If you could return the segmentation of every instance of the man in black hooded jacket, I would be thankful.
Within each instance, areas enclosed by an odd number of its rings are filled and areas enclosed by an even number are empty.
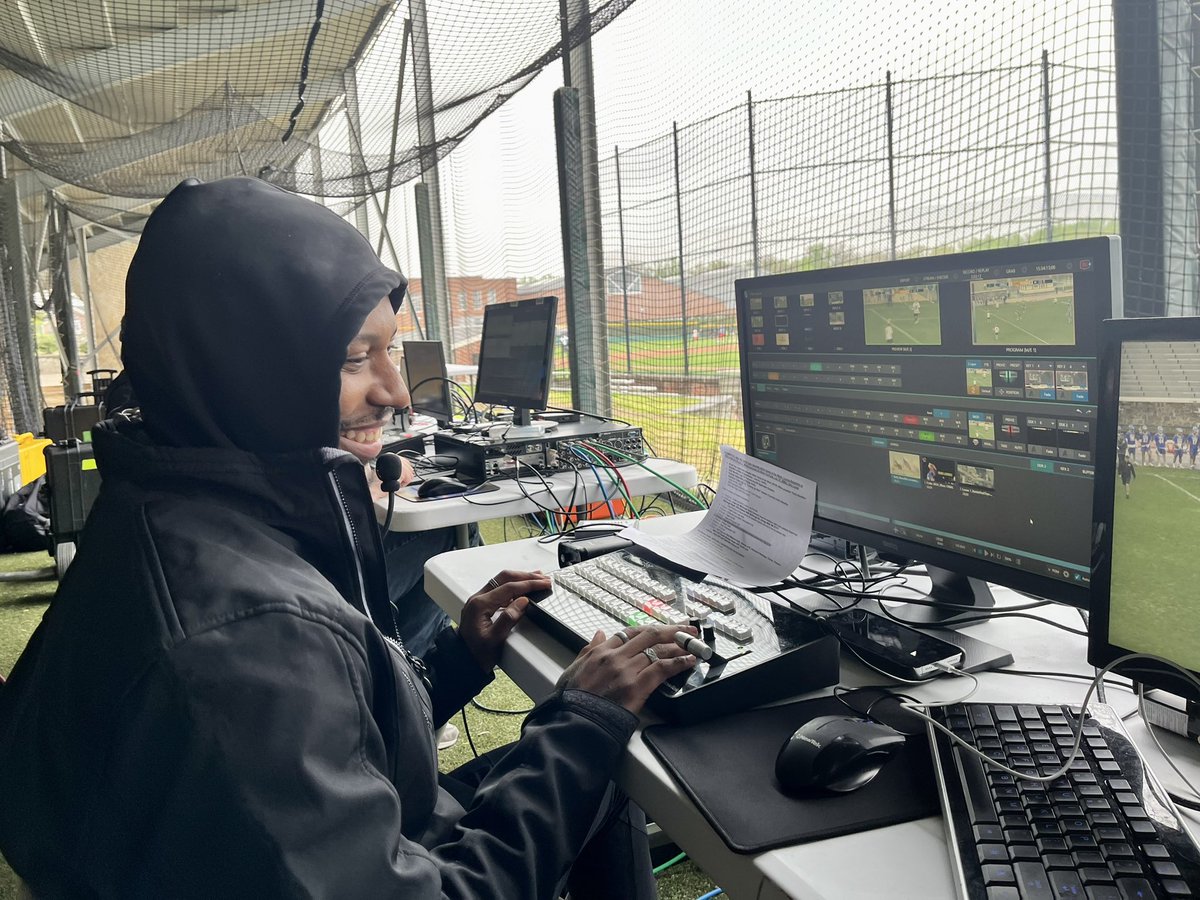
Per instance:
[[[386,353],[406,282],[381,264],[363,237],[328,209],[253,179],[180,184],[150,217],[128,274],[123,359],[141,406],[141,421],[115,419],[98,427],[93,440],[104,484],[59,591],[0,695],[0,850],[37,897],[260,897],[554,898],[574,867],[589,874],[569,881],[573,896],[647,896],[647,873],[589,864],[590,847],[606,844],[623,807],[610,782],[645,697],[663,680],[695,663],[670,640],[673,629],[644,628],[595,638],[564,674],[558,691],[527,717],[521,738],[483,774],[449,792],[439,786],[433,731],[489,680],[500,648],[544,577],[534,573],[502,572],[468,602],[458,629],[444,632],[422,665],[393,640],[378,532],[361,463],[338,445],[375,440],[375,424],[403,389]]]

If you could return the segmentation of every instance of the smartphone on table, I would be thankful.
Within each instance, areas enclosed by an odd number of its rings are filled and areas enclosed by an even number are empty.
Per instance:
[[[848,609],[826,617],[824,621],[844,645],[860,656],[863,660],[889,674],[902,679],[921,680],[931,678],[942,672],[944,667],[956,668],[963,662],[963,651],[954,644],[867,610]]]

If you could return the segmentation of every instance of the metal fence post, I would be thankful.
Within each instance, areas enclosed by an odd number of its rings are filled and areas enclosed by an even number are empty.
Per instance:
[[[895,259],[897,255],[897,221],[895,191],[894,119],[892,74],[889,69],[886,74],[885,95],[887,147],[888,183],[888,202],[890,249],[890,258]]]
[[[758,225],[757,185],[756,172],[753,103],[751,91],[747,90],[747,117],[748,125],[749,163],[751,220],[753,265],[753,272],[756,277],[760,274],[760,255]]]
[[[1163,126],[1157,2],[1147,3],[1142,0],[1112,0],[1115,71],[1119,207],[1119,228],[1122,244],[1124,315],[1166,315],[1164,216]]]
[[[678,249],[678,258],[680,289],[683,361],[683,371],[685,376],[689,374],[689,363],[686,279],[684,268],[684,246],[681,189],[678,132],[677,122],[673,122],[673,147]]]
[[[607,390],[607,365],[601,373],[600,366],[608,361],[598,358],[597,318],[601,324],[605,318],[597,316],[591,300],[595,295],[588,255],[587,216],[584,198],[583,149],[579,128],[579,90],[565,86],[554,92],[554,112],[564,260],[564,288],[570,337],[569,351],[572,404],[576,409],[608,415],[611,397]]]
[[[1044,214],[1046,237],[1046,241],[1053,241],[1052,196],[1051,142],[1050,74],[1049,66],[1048,51],[1043,49],[1041,63],[1042,77],[1043,132],[1044,182]]]
[[[452,307],[445,264],[444,237],[437,145],[426,0],[410,0],[411,26],[411,41],[409,45],[412,55],[414,79],[414,99],[416,110],[422,184],[427,187],[423,202],[426,214],[422,217],[418,206],[418,227],[423,220],[427,234],[418,238],[428,242],[428,253],[422,252],[422,290],[426,312],[426,333],[429,339],[443,341],[448,360],[455,360],[452,321]],[[431,317],[429,313],[431,296],[446,304]],[[429,290],[430,285],[437,285],[434,291]]]
[[[625,240],[623,220],[623,201],[619,154],[619,147],[614,147],[614,154],[616,172],[619,234],[622,281],[623,309],[626,352],[626,373],[632,373],[628,286],[628,273],[625,249]]]
[[[612,400],[609,379],[610,362],[607,321],[607,288],[604,265],[593,65],[591,51],[591,10],[589,0],[560,0],[563,42],[564,86],[575,90],[571,141],[577,138],[579,145],[578,159],[584,231],[584,260],[588,270],[587,281],[588,294],[577,297],[578,304],[585,304],[591,321],[585,329],[575,333],[573,321],[570,348],[573,368],[577,363],[588,365],[588,371],[580,374],[591,383],[587,389],[593,396],[590,407],[576,404],[577,408],[606,415],[612,414]],[[576,355],[581,340],[589,340],[588,360]]]
[[[85,310],[85,324],[87,335],[88,348],[87,357],[90,370],[95,370],[99,367],[95,325],[95,312],[90,280],[88,257],[87,234],[88,226],[84,225],[77,229],[75,236],[76,250],[80,267],[81,279],[83,283],[83,298]],[[95,402],[100,402],[102,398],[97,397]]]
[[[443,311],[448,310],[450,303],[449,297],[442,295],[439,282],[433,275],[436,270],[434,256],[433,229],[431,223],[431,206],[429,185],[423,182],[414,184],[414,194],[419,257],[422,274],[421,287],[425,326],[425,335],[431,340],[445,340],[449,330],[443,323]],[[445,345],[446,361],[457,362],[452,346]]]
[[[34,320],[31,299],[32,279],[27,265],[24,229],[20,214],[20,201],[16,178],[8,166],[8,150],[0,150],[0,230],[0,240],[3,244],[4,281],[9,309],[5,318],[11,331],[5,334],[7,348],[5,364],[8,375],[9,398],[17,432],[40,432],[42,427],[41,412],[41,386],[34,332]]]

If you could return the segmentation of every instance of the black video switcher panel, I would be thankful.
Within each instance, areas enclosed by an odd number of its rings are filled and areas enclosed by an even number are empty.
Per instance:
[[[812,617],[721,581],[695,581],[629,548],[597,557],[551,573],[554,585],[550,593],[528,607],[528,616],[571,650],[579,651],[599,629],[609,636],[625,627],[649,624],[697,624],[715,655],[664,684],[647,700],[652,709],[670,722],[689,723],[836,684],[840,677],[839,641]]]
[[[626,456],[641,461],[647,456],[641,428],[601,422],[562,423],[543,435],[515,440],[504,440],[502,425],[492,430],[501,432],[493,438],[483,433],[467,434],[438,433],[434,439],[434,451],[436,455],[453,457],[456,461],[457,477],[467,482],[480,482],[493,478],[515,476],[519,469],[531,467],[543,473],[551,473],[579,468],[584,463],[570,447],[584,441],[593,441],[625,455],[608,454],[616,465],[627,463]]]

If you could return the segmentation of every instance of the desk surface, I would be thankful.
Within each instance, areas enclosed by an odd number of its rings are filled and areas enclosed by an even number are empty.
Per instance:
[[[943,822],[937,817],[751,855],[732,853],[644,744],[639,730],[632,739],[619,778],[622,786],[663,830],[733,898],[772,898],[795,897],[846,900],[853,898],[953,898],[954,892]],[[451,616],[457,616],[467,596],[479,589],[490,574],[503,568],[556,570],[556,544],[530,540],[450,552],[434,558],[426,565],[426,590]],[[1016,669],[1092,673],[1085,661],[1086,639],[1027,619],[1013,617],[962,629],[966,633],[1013,650]],[[528,619],[519,625],[502,653],[501,667],[534,700],[546,697],[573,655]],[[1081,702],[1088,685],[1082,681],[992,673],[981,674],[979,689],[971,699],[996,702]],[[1145,727],[1136,716],[1125,725],[1160,780],[1171,789],[1187,791],[1154,747]],[[1160,740],[1189,776],[1200,776],[1200,753],[1194,743],[1160,732]],[[906,691],[929,700],[960,697],[971,687],[967,679],[943,678]],[[694,526],[702,514],[696,513],[644,521],[645,529],[673,533]],[[843,658],[842,682],[849,685],[878,684],[880,675]],[[1075,628],[1082,628],[1077,611],[1052,605],[1037,613]],[[1122,715],[1136,706],[1130,693],[1109,688],[1107,701]],[[1000,603],[1019,598],[1002,588],[995,590]],[[797,597],[815,608],[824,603],[809,593]],[[645,714],[644,725],[656,721],[651,714]]]
[[[421,500],[415,498],[415,490],[403,489],[397,496],[390,531],[410,532],[458,525],[539,511],[540,505],[553,508],[602,501],[606,498],[591,470],[584,472],[562,472],[547,477],[548,486],[536,477],[496,480],[497,490],[473,495]],[[690,491],[698,482],[698,473],[694,467],[676,460],[649,458],[641,465],[622,466],[620,471],[632,496],[641,496],[673,490],[672,482]],[[376,501],[377,515],[382,522],[388,505],[386,498]],[[602,472],[604,489],[611,498],[617,490]]]

